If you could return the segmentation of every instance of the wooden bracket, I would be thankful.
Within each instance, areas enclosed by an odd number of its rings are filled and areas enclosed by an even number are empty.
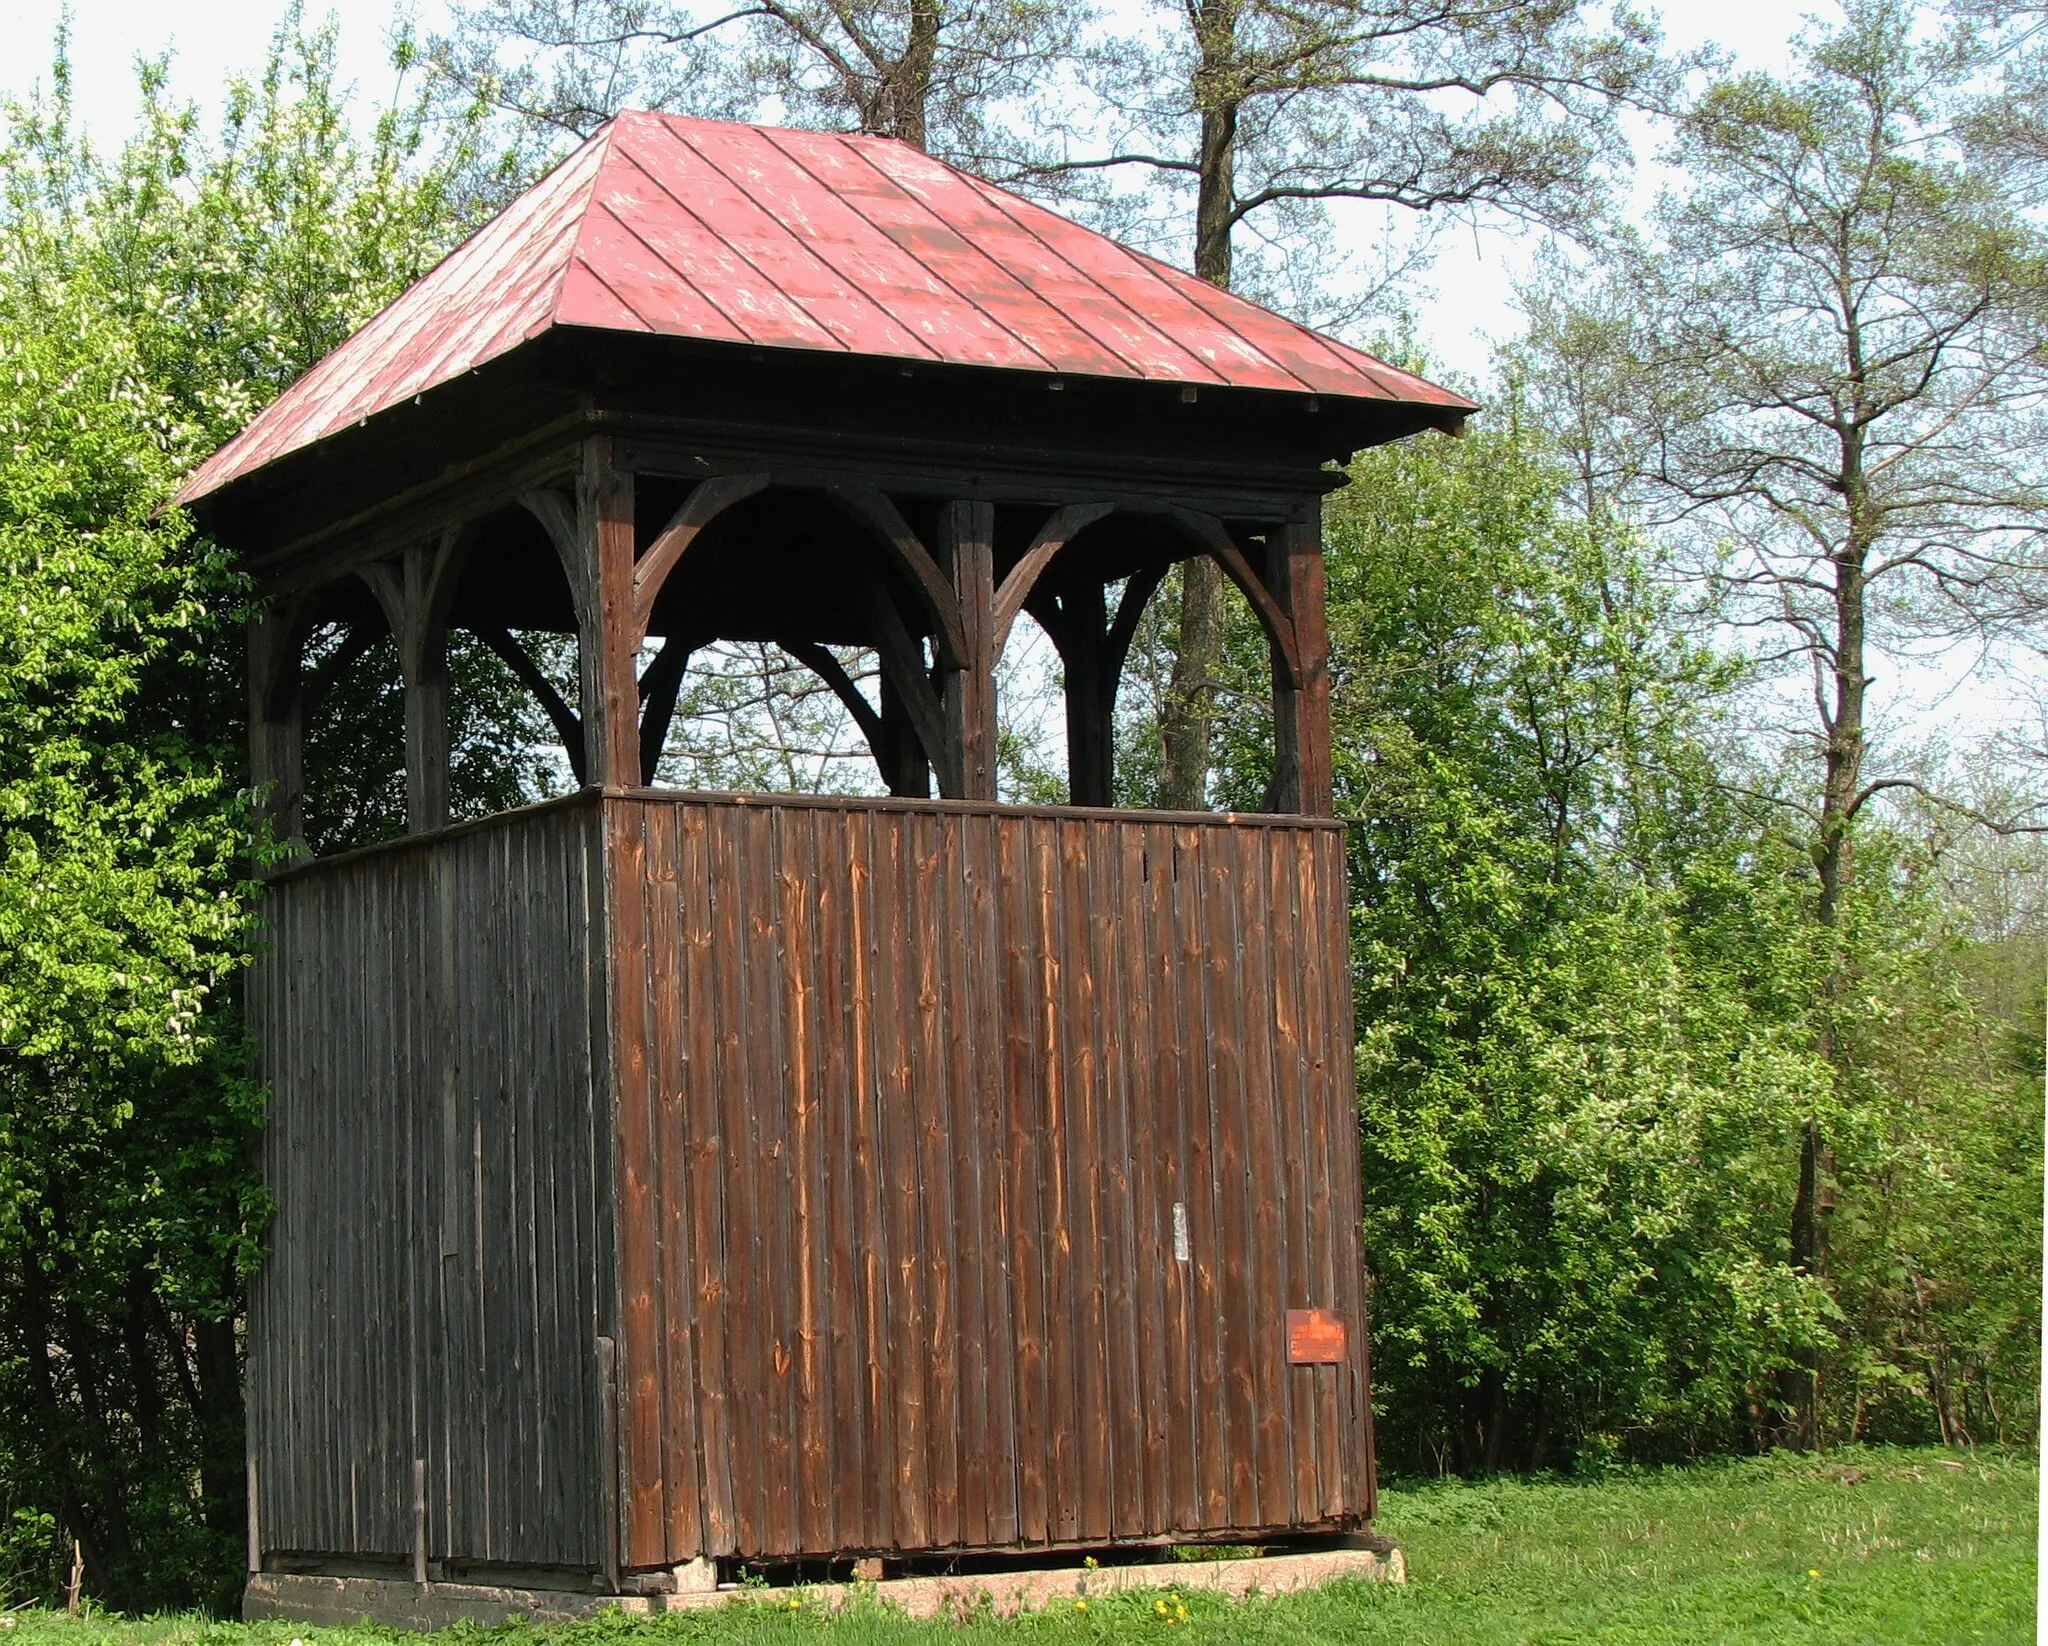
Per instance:
[[[879,538],[887,559],[903,573],[933,626],[934,642],[942,669],[965,666],[968,652],[954,592],[927,547],[913,532],[889,498],[875,486],[833,484],[825,488],[828,495],[856,520],[870,527]]]
[[[769,487],[770,475],[757,473],[716,476],[700,483],[636,561],[633,577],[634,638],[636,643],[646,635],[656,601],[669,575],[703,529],[727,509]]]
[[[1107,503],[1070,504],[1053,512],[1024,554],[1005,576],[995,595],[991,645],[995,658],[1001,658],[1017,615],[1023,610],[1038,580],[1052,560],[1079,532],[1113,512],[1114,505]]]

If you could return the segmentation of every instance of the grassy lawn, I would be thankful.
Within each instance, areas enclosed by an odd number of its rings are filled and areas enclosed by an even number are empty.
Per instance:
[[[462,1630],[440,1638],[494,1646],[666,1646],[666,1642],[819,1642],[823,1645],[1184,1639],[1219,1642],[1384,1642],[1404,1646],[1592,1643],[2033,1641],[2038,1461],[2018,1453],[1861,1450],[1813,1460],[1778,1458],[1619,1475],[1595,1482],[1443,1484],[1388,1491],[1380,1526],[1403,1540],[1413,1577],[1407,1588],[1357,1583],[1237,1606],[1188,1593],[1162,1617],[1153,1595],[1127,1595],[1008,1622],[918,1625],[869,1607],[828,1620],[786,1593],[723,1612],[629,1624],[616,1618],[552,1629]],[[215,1624],[184,1618],[128,1621],[21,1612],[0,1640],[6,1646],[318,1646],[396,1638],[384,1633]]]

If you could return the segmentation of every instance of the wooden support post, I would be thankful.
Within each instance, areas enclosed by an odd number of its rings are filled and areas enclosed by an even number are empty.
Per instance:
[[[1325,578],[1319,499],[1303,516],[1275,530],[1268,538],[1267,577],[1275,598],[1292,626],[1300,677],[1296,684],[1276,650],[1273,663],[1275,751],[1272,803],[1275,810],[1327,817],[1334,812]]]
[[[405,714],[408,833],[427,834],[445,826],[449,816],[449,775],[448,680],[445,626],[440,620],[433,586],[438,556],[434,544],[415,544],[406,551],[403,573],[402,626],[398,634],[405,684]]]
[[[1113,805],[1113,716],[1115,672],[1109,659],[1105,591],[1098,583],[1066,591],[1060,598],[1063,636],[1057,637],[1063,664],[1069,773],[1069,796],[1072,804],[1083,806]]]
[[[984,502],[953,501],[940,511],[940,559],[958,605],[965,654],[959,668],[945,671],[946,736],[957,763],[960,799],[993,800],[996,796],[996,714],[993,642],[995,586],[993,576],[993,506]]]
[[[423,1589],[429,1581],[428,1541],[427,1465],[425,1459],[415,1458],[412,1464],[412,1571],[414,1583]]]
[[[635,672],[637,641],[634,598],[635,540],[633,475],[615,466],[611,440],[595,436],[585,442],[577,498],[577,561],[584,588],[578,601],[581,666],[581,709],[588,781],[606,786],[629,787],[640,784],[639,703]]]
[[[890,673],[884,668],[879,678],[881,745],[878,758],[882,779],[894,797],[929,798],[931,794],[931,768],[910,712]]]
[[[263,1550],[260,1520],[258,1455],[252,1450],[246,1456],[246,1501],[247,1569],[252,1576],[263,1571]]]
[[[305,709],[297,641],[290,616],[265,607],[250,619],[248,638],[251,781],[260,815],[269,821],[274,839],[288,845],[296,853],[305,851],[303,752]]]

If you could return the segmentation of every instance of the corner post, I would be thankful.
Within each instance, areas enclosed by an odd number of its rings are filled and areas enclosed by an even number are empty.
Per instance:
[[[435,544],[421,543],[407,547],[403,564],[402,630],[399,637],[404,672],[408,832],[417,835],[444,828],[449,818],[449,771],[448,680],[445,626],[439,620],[433,584],[439,555]]]
[[[275,838],[298,852],[304,852],[304,695],[300,680],[298,649],[290,615],[265,606],[252,616],[247,629],[251,783],[259,818],[270,820]]]
[[[993,544],[993,507],[989,503],[962,500],[947,503],[940,513],[940,560],[958,604],[966,652],[960,668],[946,672],[944,698],[947,738],[957,753],[961,799],[992,800],[996,797],[996,714],[993,643],[994,611]]]
[[[1069,798],[1073,805],[1103,807],[1113,804],[1113,712],[1116,689],[1115,668],[1108,655],[1110,648],[1104,586],[1092,583],[1061,595],[1062,634],[1054,637],[1063,663],[1069,774]]]
[[[608,787],[634,787],[641,782],[633,575],[636,556],[633,475],[615,466],[611,440],[601,436],[585,440],[577,496],[577,535],[584,597],[576,601],[580,618],[581,698],[588,781]]]
[[[1273,660],[1275,748],[1273,809],[1315,816],[1334,815],[1325,574],[1322,549],[1321,502],[1319,498],[1268,537],[1267,574],[1275,599],[1292,625],[1300,670],[1300,682],[1290,680],[1283,659],[1276,653]]]

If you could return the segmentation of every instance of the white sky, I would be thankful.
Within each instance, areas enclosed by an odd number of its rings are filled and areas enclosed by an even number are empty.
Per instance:
[[[285,0],[71,0],[74,94],[81,121],[99,142],[117,144],[133,124],[135,58],[171,51],[173,90],[206,104],[227,76],[258,69]],[[1527,264],[1534,243],[1498,229],[1449,235],[1428,280],[1433,292],[1418,307],[1419,334],[1441,369],[1475,378],[1484,374],[1493,342],[1514,336],[1513,280]],[[1668,44],[1682,50],[1717,44],[1743,67],[1776,68],[1806,16],[1833,9],[1823,0],[1669,0],[1661,15]],[[1954,656],[1906,667],[1893,706],[1920,736],[1982,717],[2007,718],[2013,681],[1984,670],[1977,659]],[[429,28],[444,17],[444,0],[307,0],[308,18],[339,17],[342,70],[366,106],[387,101],[394,83],[386,44],[398,18],[407,12]],[[52,41],[65,0],[0,0],[0,94],[22,94],[47,76]],[[1653,166],[1639,172],[1637,195],[1642,200],[1656,184]],[[1649,162],[1655,139],[1639,134],[1639,159]]]
[[[70,0],[75,96],[83,124],[101,142],[118,142],[134,120],[134,59],[171,50],[174,90],[205,103],[228,74],[257,70],[285,0]],[[1486,368],[1490,340],[1514,334],[1511,280],[1529,256],[1529,243],[1498,231],[1453,235],[1442,248],[1431,280],[1436,296],[1421,309],[1422,334],[1435,357],[1456,371],[1478,376]],[[1786,40],[1813,5],[1764,0],[1672,0],[1663,14],[1667,39],[1675,48],[1690,49],[1711,41],[1736,54],[1745,66],[1771,66],[1781,59]],[[383,102],[393,87],[385,43],[402,12],[430,26],[444,15],[442,0],[307,0],[308,18],[339,17],[343,74],[366,102]],[[64,0],[0,0],[0,94],[23,94],[44,77]]]

